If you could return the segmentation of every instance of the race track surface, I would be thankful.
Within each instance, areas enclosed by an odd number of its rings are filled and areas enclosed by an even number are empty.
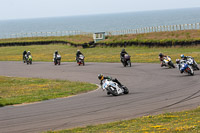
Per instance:
[[[9,133],[18,132],[22,133],[33,132],[38,132],[50,130],[55,130],[102,123],[133,118],[146,115],[152,115],[165,112],[178,111],[187,109],[196,108],[200,103],[200,71],[195,71],[195,76],[189,76],[185,74],[182,74],[176,69],[161,68],[159,64],[133,63],[133,67],[124,68],[121,63],[86,63],[86,66],[79,66],[75,63],[69,63],[65,62],[60,65],[62,66],[54,66],[53,63],[47,62],[35,62],[31,65],[27,65],[20,62],[0,62],[0,75],[6,76],[27,77],[32,77],[54,79],[59,79],[75,81],[84,81],[92,83],[99,84],[99,81],[96,76],[100,73],[111,76],[116,78],[129,88],[130,94],[115,97],[113,96],[107,96],[106,92],[100,89],[87,93],[71,97],[45,101],[37,103],[17,106],[8,106],[0,108],[0,132],[3,133],[11,132]]]

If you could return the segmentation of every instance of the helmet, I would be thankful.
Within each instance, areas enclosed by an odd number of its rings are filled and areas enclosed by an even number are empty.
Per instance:
[[[77,51],[78,52],[80,52],[79,48]]]
[[[30,53],[30,51],[26,52],[29,53]]]
[[[58,51],[56,49],[55,54],[58,54]]]
[[[161,57],[164,55],[161,53],[158,55]]]
[[[99,80],[103,80],[103,77],[105,77],[101,74],[99,74],[98,77]]]
[[[181,58],[184,58],[184,55],[182,53]]]
[[[176,63],[179,64],[180,60],[178,59],[176,59]]]
[[[122,49],[122,52],[125,52],[125,49]]]

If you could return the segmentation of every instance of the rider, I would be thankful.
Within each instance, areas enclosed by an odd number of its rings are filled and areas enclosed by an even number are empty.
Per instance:
[[[76,55],[76,59],[78,63],[79,56],[82,55],[83,55],[78,48]]]
[[[167,57],[167,56],[161,53],[159,54],[159,58],[161,62],[161,67],[165,66],[165,64],[163,62],[164,58]]]
[[[28,58],[30,54],[31,55],[30,51],[27,52],[27,56]]]
[[[115,78],[114,80],[113,78],[108,76],[104,76],[103,74],[99,74],[98,77],[98,78],[100,81],[100,85],[104,84],[101,82],[105,79],[107,79],[117,83],[122,87],[124,86]]]
[[[58,53],[57,49],[54,54],[54,59],[57,58]]]
[[[23,61],[25,59],[25,55],[28,53],[26,52],[28,51],[24,50],[23,55]]]
[[[124,58],[125,54],[129,54],[124,50],[126,49],[122,49],[121,53],[120,54],[120,58],[122,63],[124,63]]]
[[[181,59],[186,61],[190,58],[193,58],[190,56],[184,56],[182,53],[181,55]]]
[[[53,56],[54,58],[54,62],[56,60],[58,53],[58,51],[56,50]]]

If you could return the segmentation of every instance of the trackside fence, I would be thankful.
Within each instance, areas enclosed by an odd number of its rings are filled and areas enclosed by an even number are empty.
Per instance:
[[[200,23],[196,23],[194,24],[185,24],[175,25],[159,26],[151,27],[147,27],[136,29],[118,30],[120,31],[108,31],[107,30],[106,35],[118,35],[133,34],[151,33],[154,32],[164,32],[173,31],[188,30],[200,29]]]
[[[108,35],[117,35],[134,34],[140,34],[144,33],[161,32],[176,31],[185,30],[189,30],[200,29],[200,23],[195,23],[193,24],[187,24],[171,25],[163,26],[147,27],[135,29],[131,29],[115,31],[106,31],[105,34]],[[76,31],[66,31],[48,32],[38,32],[24,33],[20,33],[7,35],[3,35],[0,33],[1,39],[12,38],[16,38],[33,37],[40,37],[57,36],[66,36],[83,35],[91,35],[91,37],[93,33],[89,32],[85,32],[74,30]]]

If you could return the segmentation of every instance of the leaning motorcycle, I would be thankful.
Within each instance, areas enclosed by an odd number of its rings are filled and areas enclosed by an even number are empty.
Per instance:
[[[130,66],[131,68],[131,63],[130,56],[127,54],[125,54],[123,59],[122,64],[125,66],[123,67]]]
[[[181,73],[186,73],[193,76],[194,74],[193,68],[185,61],[181,61],[179,65],[178,63],[177,66],[178,64],[177,69],[178,67]]]
[[[128,94],[129,92],[128,88],[124,86],[121,86],[117,83],[107,79],[104,79],[102,82],[102,87],[100,87],[104,90],[106,90],[108,95],[112,94],[113,96],[117,96],[123,94]]]
[[[61,63],[61,55],[57,55],[56,59],[54,56],[54,65],[60,65]]]
[[[80,54],[77,60],[78,65],[80,66],[82,63],[83,67],[85,64],[84,59],[85,57],[81,54]]]
[[[32,64],[32,56],[30,55],[28,55],[28,58],[26,55],[26,61],[27,65],[30,64]]]
[[[194,59],[195,58],[189,58],[188,60],[187,58],[187,62],[191,67],[192,65],[193,70],[199,70],[199,69],[198,65]]]
[[[170,56],[166,56],[168,57],[164,57],[162,64],[164,66],[171,68],[175,68],[174,64],[173,63]]]

